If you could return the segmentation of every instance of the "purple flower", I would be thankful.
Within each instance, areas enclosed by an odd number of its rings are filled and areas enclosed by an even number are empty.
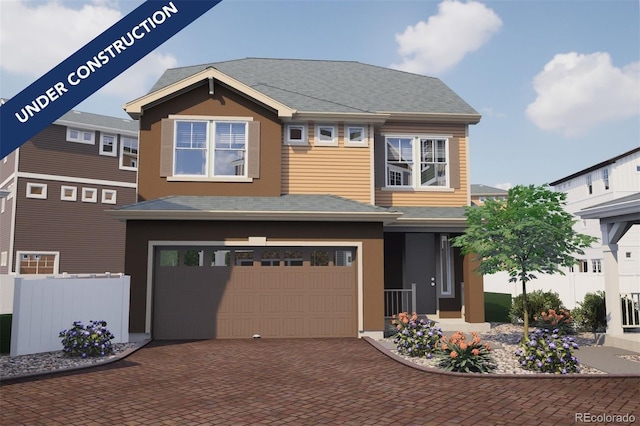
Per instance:
[[[552,342],[549,344],[549,348],[555,350],[557,347],[555,343],[553,342]]]

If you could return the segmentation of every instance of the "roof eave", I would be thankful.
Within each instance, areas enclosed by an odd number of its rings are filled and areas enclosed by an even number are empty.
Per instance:
[[[640,216],[640,200],[632,200],[634,201],[625,202],[618,204],[601,206],[589,208],[586,208],[576,213],[580,217],[583,219],[598,219],[616,216],[636,215]]]
[[[396,226],[400,227],[409,226],[435,226],[433,225],[452,227],[467,228],[467,223],[466,218],[414,218],[400,217],[393,223],[389,224],[389,226]]]
[[[388,120],[390,114],[382,113],[354,112],[356,113],[348,112],[324,112],[302,111],[297,111],[290,119],[286,119],[283,121],[320,121],[324,120],[329,121],[345,121],[374,123],[381,124]]]
[[[58,119],[52,124],[58,125],[75,127],[88,130],[96,130],[101,132],[112,133],[116,133],[124,135],[138,136],[138,131],[134,131],[113,127],[95,125],[83,123],[60,119]]]
[[[405,112],[378,111],[379,114],[387,114],[390,120],[405,121],[439,122],[446,122],[468,124],[478,124],[481,119],[481,114],[467,114],[445,113],[427,113]]]
[[[214,79],[272,108],[277,111],[279,117],[284,118],[291,117],[297,111],[288,106],[265,95],[261,92],[227,75],[212,67],[209,67],[201,71],[192,75],[155,91],[142,96],[123,105],[123,109],[134,119],[138,119],[142,114],[145,107],[159,103],[171,97],[172,95],[189,89],[203,81],[210,79]]]

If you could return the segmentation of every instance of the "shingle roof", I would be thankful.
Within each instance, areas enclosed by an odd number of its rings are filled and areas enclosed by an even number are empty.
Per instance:
[[[66,125],[71,124],[75,124],[92,128],[112,129],[114,131],[133,133],[137,133],[139,129],[139,122],[131,119],[108,116],[72,110],[63,115],[57,121]]]
[[[361,112],[366,113],[396,112],[411,113],[464,114],[480,115],[475,110],[439,79],[357,62],[347,61],[248,58],[236,60],[169,69],[164,73],[152,88],[150,93],[160,89],[211,67],[276,100],[300,112],[355,113]]]
[[[397,211],[402,213],[402,219],[465,219],[465,207],[429,207],[407,206],[391,207],[391,211]]]
[[[504,195],[508,194],[508,191],[501,189],[480,184],[471,184],[470,192],[472,196],[483,195]]]

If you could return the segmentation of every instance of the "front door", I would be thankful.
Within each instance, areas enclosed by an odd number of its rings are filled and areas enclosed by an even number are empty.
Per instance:
[[[405,244],[404,283],[405,288],[411,288],[411,283],[416,283],[416,308],[417,314],[435,314],[437,307],[437,286],[435,242],[435,235],[432,233],[405,233]]]

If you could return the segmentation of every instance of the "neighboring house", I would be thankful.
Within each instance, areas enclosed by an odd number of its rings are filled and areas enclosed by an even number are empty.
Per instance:
[[[459,250],[451,247],[450,238],[465,231],[464,207],[469,205],[468,127],[479,122],[481,116],[439,79],[354,62],[252,58],[166,70],[149,93],[124,105],[127,112],[140,123],[139,203],[112,210],[110,215],[127,222],[125,272],[131,276],[131,332],[149,332],[157,339],[184,339],[249,337],[255,334],[270,337],[326,337],[382,335],[386,318],[394,309],[384,295],[416,285],[417,311],[433,318],[463,318],[469,323],[485,323],[482,281]],[[411,310],[407,302],[394,308]]]
[[[138,134],[138,123],[132,120],[105,116],[76,111],[70,111],[6,157],[0,160],[0,192],[7,195],[0,198],[0,281],[2,285],[0,308],[3,313],[11,312],[13,296],[13,279],[15,275],[39,275],[117,272],[124,272],[125,225],[107,215],[104,210],[136,202],[136,189]]]
[[[508,191],[501,189],[488,186],[480,184],[472,184],[470,189],[471,199],[471,205],[483,205],[487,199],[506,200]]]
[[[557,292],[567,308],[573,309],[577,303],[582,302],[586,293],[605,289],[605,277],[607,273],[603,259],[602,234],[598,218],[581,218],[582,211],[603,203],[607,203],[640,193],[640,146],[614,157],[550,183],[553,189],[567,194],[566,210],[577,216],[574,228],[577,232],[597,237],[599,241],[584,251],[584,255],[577,255],[577,264],[571,268],[563,268],[564,275],[558,274],[550,275],[540,274],[526,286],[529,291],[539,289]],[[617,242],[618,262],[615,273],[619,275],[620,291],[624,293],[640,292],[640,226],[636,225],[630,227],[624,236]],[[484,276],[485,291],[511,292],[514,296],[521,293],[520,283],[510,284],[505,273]]]

